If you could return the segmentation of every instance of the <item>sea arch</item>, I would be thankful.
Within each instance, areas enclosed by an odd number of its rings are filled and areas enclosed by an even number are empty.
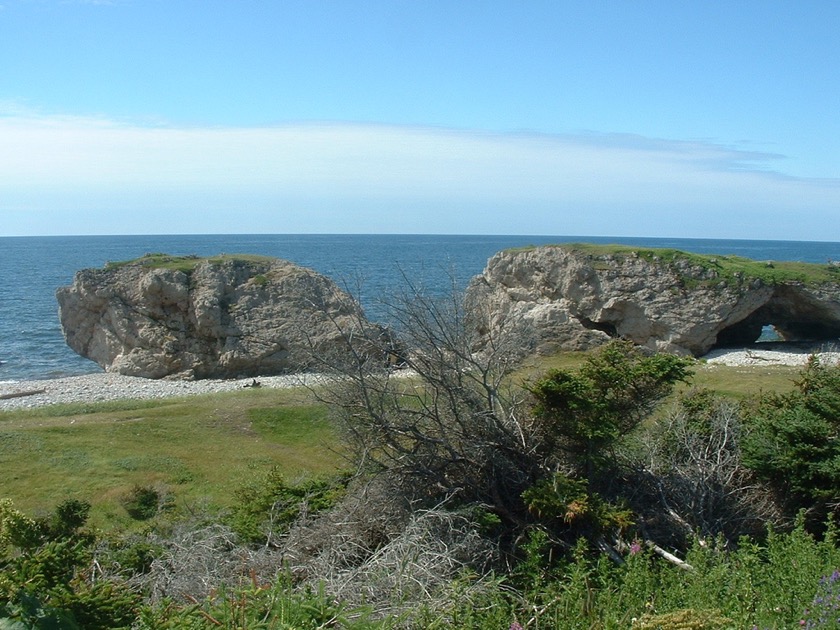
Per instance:
[[[714,348],[749,345],[758,341],[765,326],[773,327],[781,341],[792,342],[837,342],[840,338],[840,306],[836,301],[825,298],[812,290],[806,292],[798,286],[786,284],[776,286],[768,300],[744,318],[725,327],[718,333]]]

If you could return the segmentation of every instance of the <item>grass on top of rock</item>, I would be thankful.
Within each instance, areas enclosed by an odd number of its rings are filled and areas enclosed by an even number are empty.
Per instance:
[[[148,253],[141,257],[126,261],[108,262],[105,266],[105,270],[113,270],[130,265],[140,265],[153,269],[171,269],[188,273],[195,269],[200,263],[207,262],[214,264],[220,264],[233,261],[241,261],[255,263],[268,263],[274,260],[273,257],[249,254],[223,254],[207,257],[200,257],[196,255],[188,255],[178,256],[161,253]]]
[[[760,261],[733,255],[709,255],[697,254],[669,248],[648,248],[614,244],[571,243],[547,246],[561,248],[598,257],[608,257],[619,261],[629,257],[636,257],[675,269],[686,278],[686,285],[712,285],[716,284],[739,285],[757,279],[768,285],[788,283],[800,283],[811,286],[840,282],[840,266],[828,263],[821,264],[785,261]],[[707,271],[707,280],[685,275],[687,270]],[[527,251],[535,248],[529,247],[511,251]]]

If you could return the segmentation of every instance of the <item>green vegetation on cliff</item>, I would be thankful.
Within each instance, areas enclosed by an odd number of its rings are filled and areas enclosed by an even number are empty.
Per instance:
[[[790,283],[799,283],[811,286],[840,282],[840,266],[829,263],[823,264],[783,261],[758,261],[734,255],[707,255],[691,253],[669,248],[644,248],[625,245],[607,244],[573,243],[551,246],[595,257],[620,261],[630,257],[639,258],[674,269],[687,280],[686,284],[703,285],[721,284],[738,285],[758,280],[767,285]],[[528,251],[537,248],[533,247],[510,251]]]
[[[254,263],[262,263],[266,264],[272,262],[274,258],[266,256],[247,254],[224,254],[208,257],[201,257],[194,255],[175,256],[163,253],[148,253],[141,257],[126,261],[108,262],[105,266],[105,270],[113,270],[130,265],[140,265],[152,269],[171,269],[188,273],[195,269],[200,263],[207,262],[214,264],[222,264],[227,262],[240,261]]]

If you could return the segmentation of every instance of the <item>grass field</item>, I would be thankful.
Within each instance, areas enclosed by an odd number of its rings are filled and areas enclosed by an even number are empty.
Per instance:
[[[49,510],[65,498],[77,498],[93,503],[92,525],[120,529],[133,524],[119,501],[136,486],[153,486],[173,499],[176,514],[200,507],[212,511],[231,505],[235,489],[249,478],[275,466],[290,479],[336,471],[344,463],[324,408],[315,406],[303,391],[263,389],[152,402],[146,401],[46,407],[32,410],[0,413],[0,476],[3,480],[0,496],[11,498],[17,507],[32,514]]]
[[[172,500],[174,516],[198,509],[214,512],[232,504],[237,487],[275,466],[289,479],[340,471],[345,462],[325,408],[316,404],[308,391],[295,389],[281,390],[267,388],[159,401],[126,401],[80,405],[59,405],[24,411],[0,412],[0,497],[10,497],[18,508],[33,514],[48,511],[65,498],[77,498],[92,503],[92,525],[115,530],[137,527],[120,503],[136,486],[156,488]],[[799,372],[798,367],[766,366],[751,368],[710,365],[698,362],[691,386],[707,387],[738,400],[758,391],[788,391]],[[584,359],[584,354],[567,354],[526,364],[519,374],[522,379],[533,377],[549,367],[575,368]]]
[[[791,390],[802,368],[779,365],[767,365],[751,367],[728,366],[720,364],[711,364],[699,360],[693,370],[694,376],[690,383],[681,386],[681,390],[690,387],[709,388],[723,395],[739,400],[762,391],[771,391],[782,392]],[[518,372],[519,379],[527,382],[536,378],[547,369],[568,369],[573,370],[582,364],[588,355],[584,352],[568,352],[549,357],[543,357],[527,360]]]

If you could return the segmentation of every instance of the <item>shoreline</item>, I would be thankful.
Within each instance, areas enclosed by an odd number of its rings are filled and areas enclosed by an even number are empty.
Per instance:
[[[0,411],[35,408],[59,403],[100,402],[119,400],[146,400],[175,398],[240,390],[252,386],[255,380],[262,388],[289,388],[308,385],[321,379],[323,375],[307,373],[234,379],[173,380],[152,379],[103,372],[83,375],[40,380],[0,381]],[[745,367],[768,366],[804,366],[810,356],[815,353],[826,363],[840,365],[840,346],[821,344],[817,345],[773,342],[738,348],[716,349],[699,359],[712,368],[719,365]]]
[[[760,342],[748,347],[736,348],[721,348],[713,350],[699,359],[710,365],[742,366],[741,367],[774,365],[781,366],[804,366],[812,355],[816,355],[822,361],[827,364],[840,364],[840,345],[833,343],[796,343],[774,342]]]
[[[104,372],[84,375],[40,380],[0,382],[0,396],[7,396],[0,400],[0,411],[35,408],[59,403],[100,402],[134,399],[139,400],[165,399],[242,390],[252,386],[255,380],[261,388],[278,389],[302,386],[321,378],[316,374],[297,374],[236,379],[169,380],[161,379],[151,379]]]

